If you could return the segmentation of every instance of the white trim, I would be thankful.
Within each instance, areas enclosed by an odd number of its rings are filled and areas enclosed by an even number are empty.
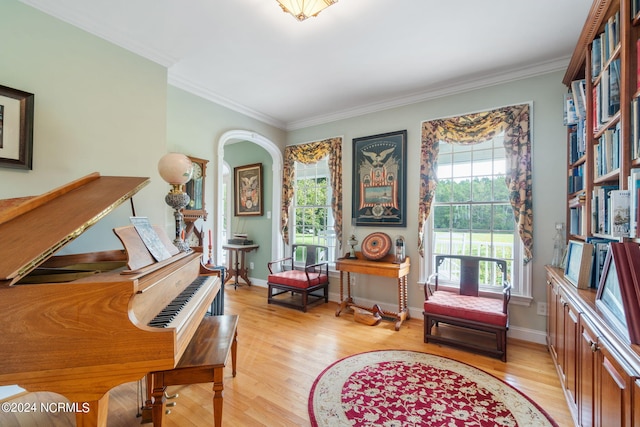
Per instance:
[[[219,262],[221,256],[223,243],[222,238],[223,218],[222,211],[224,203],[222,199],[224,182],[222,176],[224,157],[224,149],[225,145],[244,141],[252,142],[262,147],[271,155],[272,161],[273,182],[272,199],[272,236],[279,236],[281,231],[279,231],[281,219],[280,209],[281,203],[281,193],[280,189],[282,180],[283,158],[281,151],[272,141],[259,134],[245,130],[231,130],[223,134],[218,141],[217,156],[217,184],[215,230],[216,228],[216,261]],[[282,256],[283,250],[282,239],[278,238],[272,238],[271,255],[274,258]]]

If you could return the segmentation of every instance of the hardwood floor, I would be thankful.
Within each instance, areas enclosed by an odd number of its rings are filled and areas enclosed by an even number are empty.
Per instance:
[[[344,313],[335,318],[336,303],[315,305],[306,313],[274,305],[267,305],[266,288],[244,286],[234,290],[232,286],[226,289],[226,313],[240,315],[238,331],[238,373],[234,379],[231,374],[230,360],[225,373],[223,424],[229,426],[309,426],[308,407],[308,395],[315,378],[330,364],[341,358],[364,351],[386,349],[403,349],[427,352],[452,358],[473,365],[502,379],[521,391],[539,404],[562,426],[574,425],[549,354],[544,346],[516,340],[508,340],[508,364],[493,358],[476,355],[449,347],[423,343],[423,323],[421,318],[407,320],[399,331],[394,331],[394,322],[384,321],[375,327],[354,322],[352,313]],[[165,427],[212,426],[211,384],[202,384],[183,387],[170,387],[169,392],[180,394],[166,419]],[[108,423],[109,427],[126,427],[139,425],[137,395],[137,382],[121,385],[112,391],[110,397]],[[44,420],[42,414],[21,414],[20,419],[0,412],[0,426],[74,426],[73,416],[62,413]],[[40,400],[61,401],[61,397],[46,393],[26,394],[18,399],[25,402]]]

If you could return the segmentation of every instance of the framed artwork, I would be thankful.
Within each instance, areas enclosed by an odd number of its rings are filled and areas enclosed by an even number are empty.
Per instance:
[[[388,133],[353,139],[353,155],[352,180],[353,184],[352,201],[352,221],[354,226],[395,226],[402,227],[406,226],[406,150],[407,130]]]
[[[262,163],[234,167],[234,216],[263,216],[263,196],[262,173]]]
[[[34,95],[23,91],[3,86],[0,86],[0,167],[32,170],[33,125],[34,113]]]
[[[593,245],[591,244],[572,240],[568,242],[566,258],[566,263],[564,273],[565,277],[577,288],[584,289],[589,287],[593,252]]]

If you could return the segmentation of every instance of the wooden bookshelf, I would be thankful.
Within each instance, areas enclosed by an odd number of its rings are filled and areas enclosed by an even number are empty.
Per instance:
[[[637,199],[640,186],[640,89],[639,72],[640,0],[594,0],[563,80],[568,92],[565,98],[565,122],[567,126],[567,235],[569,239],[593,242],[607,250],[608,240],[640,242],[640,227],[636,234],[633,220],[629,220],[629,234],[625,236],[626,229],[610,219],[626,215],[614,214],[608,200]],[[578,290],[566,280],[562,271],[548,267],[548,309],[547,342],[576,425],[603,426],[621,426],[640,425],[640,352],[638,346],[620,337],[595,305],[597,280],[592,281],[591,288]],[[636,218],[640,201],[631,201],[628,218]]]
[[[640,115],[640,101],[635,107],[632,102],[640,93],[637,82],[637,50],[640,20],[632,13],[638,0],[595,0],[592,7],[563,80],[575,102],[577,120],[569,120],[567,126],[569,162],[568,166],[567,209],[568,238],[586,240],[594,235],[618,240],[624,236],[614,235],[609,226],[611,222],[607,194],[598,193],[597,188],[617,186],[617,190],[628,190],[631,169],[640,165],[640,159],[633,158],[634,145],[640,135],[640,124],[633,125],[632,110]],[[580,227],[576,226],[576,214],[575,201],[578,197],[582,201]],[[575,144],[576,133],[581,140],[582,151],[576,161]],[[607,226],[605,230],[598,227],[599,215],[605,215]],[[583,81],[583,93],[575,90],[579,81]],[[585,104],[580,114],[578,102]],[[581,184],[577,190],[574,186],[576,180]]]

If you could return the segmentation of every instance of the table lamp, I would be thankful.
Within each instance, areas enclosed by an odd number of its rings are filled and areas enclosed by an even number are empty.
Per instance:
[[[170,207],[174,209],[174,215],[176,227],[176,234],[173,243],[180,251],[185,252],[190,250],[189,246],[184,240],[183,231],[183,215],[181,210],[185,208],[190,201],[190,197],[183,189],[184,184],[191,179],[193,171],[193,166],[191,161],[186,155],[178,153],[168,153],[161,158],[158,164],[158,171],[160,175],[165,181],[171,185],[171,189],[165,197],[165,201]]]

